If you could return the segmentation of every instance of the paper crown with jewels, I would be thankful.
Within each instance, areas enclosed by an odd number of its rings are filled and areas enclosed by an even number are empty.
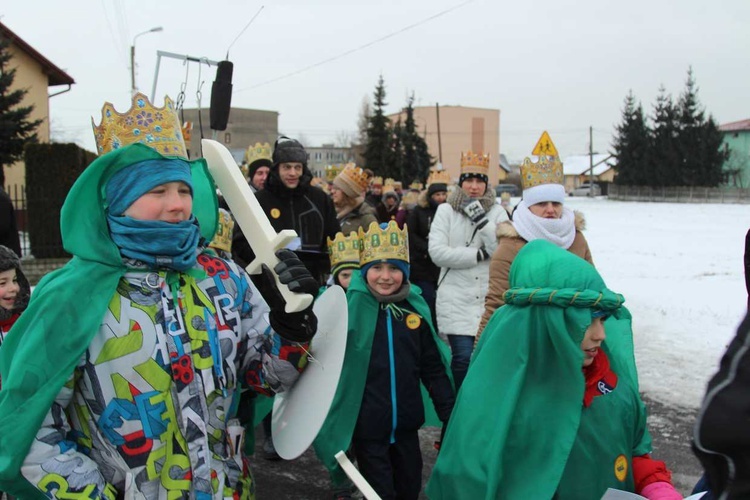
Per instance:
[[[327,181],[332,182],[335,178],[341,171],[344,168],[340,165],[328,165],[324,167],[326,179]]]
[[[461,174],[473,174],[488,175],[490,159],[490,154],[475,153],[469,151],[465,153],[463,151],[461,154],[460,168]]]
[[[376,177],[372,177],[370,182],[370,186],[382,186],[383,184],[383,178],[379,176],[374,176]]]
[[[540,156],[536,163],[532,162],[530,158],[525,158],[523,163],[520,168],[522,185],[524,190],[533,187],[545,184],[558,184],[562,185],[564,183],[563,170],[563,165],[558,157],[554,156]]]
[[[409,188],[413,190],[417,190],[421,191],[424,187],[422,183],[415,180],[409,186]]]
[[[450,176],[446,170],[432,170],[427,180],[427,186],[430,186],[432,184],[444,184],[449,185],[451,180]]]
[[[327,242],[332,274],[335,274],[342,269],[350,268],[355,269],[360,267],[360,255],[361,241],[358,234],[353,231],[346,237],[343,232],[337,233],[332,241],[330,237],[327,238]]]
[[[384,229],[379,226],[377,222],[372,222],[366,233],[361,226],[359,229],[359,237],[361,241],[360,266],[364,266],[371,262],[377,262],[390,259],[399,260],[409,263],[408,238],[407,228],[399,229],[398,225],[395,221],[391,221]]]
[[[268,160],[268,162],[272,164],[272,146],[268,142],[264,143],[257,143],[253,146],[249,146],[244,155],[245,162],[249,165],[258,160]]]
[[[344,191],[349,196],[355,198],[364,194],[369,184],[370,175],[361,168],[352,163],[347,163],[334,179],[333,184]]]
[[[227,210],[220,208],[218,215],[218,227],[213,239],[210,243],[209,246],[215,249],[221,250],[228,253],[231,253],[232,243],[232,234],[235,223],[231,215]]]
[[[112,103],[106,102],[102,109],[102,120],[98,126],[92,121],[98,154],[102,155],[119,148],[135,143],[143,143],[165,156],[176,156],[188,159],[181,124],[172,100],[165,95],[165,105],[161,108],[154,107],[143,93],[137,93],[133,96],[131,108],[126,113],[120,113],[116,111]]]

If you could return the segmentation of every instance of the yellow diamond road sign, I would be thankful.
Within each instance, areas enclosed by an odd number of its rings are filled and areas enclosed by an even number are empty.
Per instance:
[[[559,156],[558,152],[547,131],[544,131],[542,135],[533,150],[531,155],[542,156]]]

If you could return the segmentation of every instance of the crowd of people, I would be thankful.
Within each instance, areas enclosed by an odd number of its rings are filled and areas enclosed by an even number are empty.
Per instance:
[[[463,152],[456,184],[444,170],[432,170],[424,188],[383,179],[354,164],[347,165],[328,183],[314,180],[304,146],[292,137],[250,147],[246,156],[246,179],[274,230],[294,229],[298,237],[275,255],[279,263],[249,277],[244,268],[255,259],[253,237],[232,221],[231,206],[221,207],[204,159],[188,160],[173,104],[155,109],[143,95],[136,95],[128,113],[118,113],[107,103],[95,132],[99,156],[76,181],[62,209],[61,226],[65,248],[74,257],[65,267],[44,277],[32,296],[16,250],[0,245],[0,489],[20,498],[255,498],[250,459],[255,424],[265,422],[264,458],[276,459],[268,415],[272,396],[290,389],[308,364],[308,349],[318,326],[312,307],[288,314],[277,280],[294,292],[316,295],[333,285],[346,290],[348,329],[343,368],[330,411],[313,445],[317,456],[329,471],[333,498],[351,498],[356,490],[333,455],[344,450],[382,499],[417,499],[423,489],[419,428],[426,424],[442,426],[438,459],[425,491],[434,499],[515,498],[599,499],[609,487],[636,493],[652,500],[679,499],[666,464],[654,458],[634,359],[631,319],[623,296],[610,290],[594,266],[581,215],[566,208],[560,159],[544,156],[521,165],[523,198],[513,209],[497,200],[489,180],[490,154]],[[715,459],[728,437],[715,431],[727,418],[711,407],[703,414],[695,450],[706,462],[708,488],[721,494],[735,470]],[[145,143],[127,119],[136,113],[152,113],[153,136]],[[744,357],[747,327],[727,356]],[[727,385],[717,378],[713,403],[730,401],[720,391]]]

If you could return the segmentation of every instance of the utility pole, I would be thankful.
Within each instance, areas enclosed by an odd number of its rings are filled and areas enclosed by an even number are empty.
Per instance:
[[[155,32],[159,32],[163,31],[163,27],[159,26],[146,31],[136,34],[133,39],[132,45],[130,46],[131,86],[131,95],[136,95],[137,89],[135,78],[135,48],[136,40],[139,36],[150,33]]]
[[[589,145],[590,167],[589,174],[590,172],[589,185],[589,196],[592,197],[595,195],[593,190],[594,180],[593,167],[594,167],[593,160],[593,128],[594,127],[590,126],[589,131],[590,138]]]
[[[437,125],[438,145],[439,153],[438,160],[441,165],[442,163],[442,150],[441,141],[440,122],[439,109],[439,105],[440,104],[436,103],[436,113]]]

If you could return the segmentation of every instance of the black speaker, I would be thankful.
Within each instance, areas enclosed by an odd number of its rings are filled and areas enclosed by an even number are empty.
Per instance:
[[[231,106],[233,63],[227,60],[218,63],[216,78],[212,85],[210,109],[210,129],[222,131],[226,130]]]

